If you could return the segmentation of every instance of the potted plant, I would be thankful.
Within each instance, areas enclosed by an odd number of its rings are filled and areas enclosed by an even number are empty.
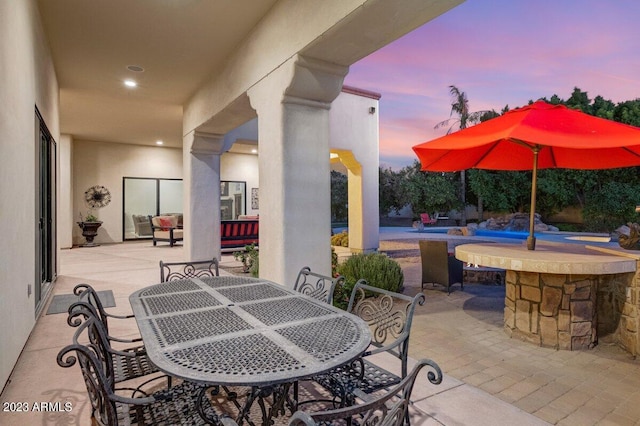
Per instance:
[[[85,244],[81,245],[83,247],[95,247],[99,245],[93,242],[94,239],[98,232],[98,228],[102,225],[102,221],[99,221],[97,217],[90,213],[83,218],[81,213],[80,216],[80,220],[81,221],[77,222],[82,231],[82,234],[86,241]]]
[[[238,251],[233,253],[234,258],[239,261],[243,263],[243,273],[251,273],[252,276],[257,277],[258,275],[258,265],[259,255],[258,250],[255,244],[246,245],[244,251]]]

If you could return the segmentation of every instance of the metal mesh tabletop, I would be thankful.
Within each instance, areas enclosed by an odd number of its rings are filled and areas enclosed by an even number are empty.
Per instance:
[[[215,277],[201,279],[195,278],[158,284],[135,292],[129,297],[150,360],[168,374],[206,384],[261,386],[288,382],[318,374],[353,360],[367,348],[371,337],[368,326],[359,318],[282,286],[262,279],[239,277]]]
[[[144,299],[143,304],[147,315],[156,315],[168,313],[181,312],[187,310],[206,308],[222,304],[214,297],[209,293],[202,291],[172,294],[168,295],[160,295]]]

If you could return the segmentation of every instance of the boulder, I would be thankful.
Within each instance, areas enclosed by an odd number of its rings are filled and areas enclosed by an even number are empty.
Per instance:
[[[513,213],[495,218],[491,218],[483,222],[478,225],[479,229],[495,230],[502,231],[529,232],[529,213]],[[534,230],[538,232],[551,231],[557,232],[559,228],[543,223],[539,213],[535,213],[534,218]]]

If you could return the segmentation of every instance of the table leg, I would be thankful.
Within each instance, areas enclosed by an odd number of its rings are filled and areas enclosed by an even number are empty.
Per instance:
[[[295,401],[290,398],[289,394],[291,383],[286,383],[277,385],[262,387],[253,387],[247,395],[247,399],[238,416],[236,421],[240,426],[245,419],[249,425],[254,425],[249,416],[250,410],[256,400],[260,406],[262,418],[262,425],[268,426],[274,424],[273,418],[286,414],[287,407],[294,411],[297,405]],[[267,400],[271,395],[272,401]]]

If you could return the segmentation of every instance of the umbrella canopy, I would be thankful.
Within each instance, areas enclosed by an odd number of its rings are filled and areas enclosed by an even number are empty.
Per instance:
[[[559,105],[553,105],[540,100],[530,105],[510,111],[501,116],[451,134],[414,146],[413,149],[421,162],[422,170],[450,172],[474,168],[492,170],[533,170],[533,175],[528,249],[534,249],[533,221],[538,168],[602,169],[635,166],[640,165],[640,128],[596,117]]]

